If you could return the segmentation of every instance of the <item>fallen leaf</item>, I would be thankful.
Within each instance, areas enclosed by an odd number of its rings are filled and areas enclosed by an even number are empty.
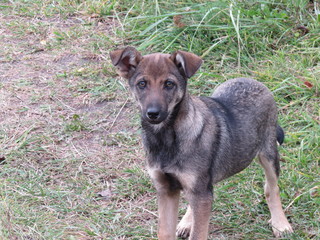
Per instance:
[[[173,18],[174,25],[180,28],[187,26],[181,21],[183,18],[183,16],[181,15],[175,15]]]
[[[312,88],[313,86],[313,84],[308,81],[304,81],[305,86],[309,88]]]
[[[310,30],[306,27],[302,25],[300,26],[298,26],[297,29],[301,32],[302,36],[303,36],[309,33]]]

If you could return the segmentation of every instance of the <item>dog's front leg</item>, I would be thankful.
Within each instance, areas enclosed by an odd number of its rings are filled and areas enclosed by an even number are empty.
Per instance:
[[[209,194],[209,193],[204,196],[192,196],[190,203],[190,205],[192,212],[193,219],[192,220],[192,226],[190,235],[189,240],[207,240],[208,236],[209,222],[211,214],[212,202],[213,199],[212,194]]]
[[[152,179],[157,190],[158,198],[158,213],[159,217],[158,228],[158,240],[172,240],[176,239],[176,228],[178,217],[178,207],[179,203],[180,189],[176,187],[175,180],[168,175],[159,170],[148,169],[150,175]]]
[[[179,190],[175,191],[173,191],[166,189],[161,189],[161,191],[158,191],[158,212],[159,216],[158,231],[158,239],[161,240],[172,240],[176,239],[176,228],[178,216],[178,208],[180,191]]]

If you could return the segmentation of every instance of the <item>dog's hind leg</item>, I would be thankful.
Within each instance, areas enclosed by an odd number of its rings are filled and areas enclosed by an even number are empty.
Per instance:
[[[178,237],[186,239],[184,238],[187,238],[190,234],[190,233],[192,225],[192,211],[190,205],[189,205],[185,214],[179,223],[177,227],[177,231],[176,233]]]
[[[271,214],[271,218],[270,222],[273,230],[273,232],[276,237],[280,237],[288,233],[292,233],[293,232],[292,228],[287,219],[284,213],[281,202],[280,198],[279,189],[277,182],[278,182],[279,168],[279,157],[276,146],[276,142],[274,141],[274,147],[272,147],[273,151],[270,151],[260,152],[258,156],[261,164],[264,168],[266,179],[265,187],[264,189],[267,202]]]

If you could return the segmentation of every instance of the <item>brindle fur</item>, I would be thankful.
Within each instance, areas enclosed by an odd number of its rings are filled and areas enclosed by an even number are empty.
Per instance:
[[[178,51],[170,55],[158,53],[143,56],[135,49],[131,47],[110,52],[112,62],[117,68],[120,75],[128,79],[130,88],[139,104],[141,112],[142,134],[144,146],[147,154],[147,167],[158,193],[159,220],[158,233],[158,238],[164,240],[174,239],[178,236],[195,240],[207,239],[214,184],[241,171],[249,165],[257,155],[266,173],[265,193],[271,214],[271,223],[274,234],[278,237],[287,232],[293,231],[284,214],[280,200],[277,179],[279,175],[279,157],[277,147],[277,141],[282,142],[284,137],[282,128],[277,125],[277,111],[276,104],[270,91],[262,84],[252,79],[240,78],[229,80],[219,86],[211,97],[191,97],[187,91],[187,79],[194,75],[202,63],[201,59],[194,54],[182,51]],[[185,215],[177,227],[179,195],[182,189],[190,204]]]

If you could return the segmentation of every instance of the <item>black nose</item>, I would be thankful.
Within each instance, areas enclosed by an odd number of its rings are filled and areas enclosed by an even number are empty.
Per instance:
[[[155,120],[159,118],[160,114],[160,109],[159,109],[155,107],[151,107],[147,109],[147,117],[152,120]]]

